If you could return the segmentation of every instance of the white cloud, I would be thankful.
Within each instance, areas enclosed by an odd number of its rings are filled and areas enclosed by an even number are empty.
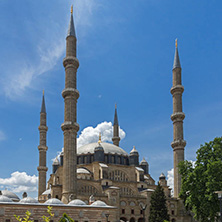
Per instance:
[[[173,196],[174,190],[174,168],[170,169],[172,170],[167,171],[167,185],[172,189],[171,193]]]
[[[170,169],[172,170],[167,171],[167,185],[171,188],[172,188],[171,194],[173,195],[174,191],[174,168]],[[193,167],[195,167],[195,165],[196,161],[189,160],[192,164]]]
[[[107,122],[105,121],[101,123],[100,123],[94,128],[91,126],[84,128],[81,132],[81,133],[77,139],[77,147],[80,147],[87,144],[91,143],[98,142],[99,138],[99,133],[101,133],[101,140],[105,142],[112,142],[113,132],[113,127],[111,122]],[[121,139],[124,139],[126,135],[126,133],[120,127],[119,130],[119,135]],[[57,158],[61,157],[60,156],[61,152],[57,152]],[[56,158],[55,158],[51,160],[53,162]],[[63,147],[62,150],[64,149]]]
[[[11,177],[7,178],[0,178],[0,187],[1,189],[6,188],[11,191],[16,193],[23,192],[30,192],[37,191],[37,187],[38,177],[34,175],[32,176],[26,174],[28,173],[24,172],[20,172],[16,171],[11,174]]]
[[[94,0],[77,0],[79,1],[75,1],[74,6],[74,12],[75,22],[77,25],[78,26],[88,26],[92,25],[92,19],[93,13],[97,8],[102,6],[102,4],[97,1],[97,2]]]
[[[106,121],[99,124],[94,128],[91,126],[84,128],[81,133],[79,137],[78,139],[77,137],[77,146],[79,147],[90,143],[97,142],[99,138],[99,133],[101,133],[101,137],[102,141],[105,141],[112,142],[113,132],[113,127],[111,122],[106,122]],[[125,138],[126,134],[120,127],[119,134],[120,138],[123,139]]]
[[[6,139],[6,137],[3,131],[0,130],[0,141],[2,141]]]

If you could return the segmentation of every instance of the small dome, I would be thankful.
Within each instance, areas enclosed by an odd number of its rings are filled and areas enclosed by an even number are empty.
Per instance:
[[[58,199],[56,198],[52,198],[48,200],[43,204],[50,205],[64,205],[64,203]]]
[[[76,200],[72,200],[71,203],[70,201],[68,205],[76,206],[80,205],[83,206],[81,205],[86,205],[86,203],[79,199],[74,199]]]
[[[161,174],[159,178],[160,179],[166,179],[165,175],[162,173]]]
[[[140,165],[148,165],[148,163],[143,156],[143,159],[140,163]]]
[[[38,200],[35,199],[31,197],[26,197],[24,198],[18,202],[27,204],[32,203],[30,204],[34,203],[38,203]]]
[[[0,203],[7,202],[13,202],[11,199],[6,196],[2,195],[0,195]]]
[[[103,151],[104,153],[104,150],[102,146],[101,147],[101,142],[100,144],[99,142],[97,148],[96,146],[94,150],[95,152],[98,151]]]
[[[98,200],[96,201],[89,206],[91,206],[104,207],[108,205],[104,202],[99,200]]]
[[[78,173],[81,174],[90,174],[90,173],[87,169],[83,168],[78,168],[77,171],[77,175]]]
[[[59,165],[59,161],[57,157],[54,159],[52,166],[53,165]]]
[[[19,197],[14,193],[8,190],[2,190],[2,195],[6,196],[7,197],[16,202],[20,201]]]
[[[42,195],[46,195],[51,194],[51,189],[48,189],[42,193]]]
[[[138,154],[138,152],[135,147],[134,145],[133,148],[130,153],[131,154]]]

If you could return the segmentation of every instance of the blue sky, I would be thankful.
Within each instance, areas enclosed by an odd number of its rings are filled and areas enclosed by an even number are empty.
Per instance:
[[[187,143],[185,150],[185,157],[189,160],[194,160],[196,151],[199,145],[221,135],[222,129],[222,120],[221,116],[222,108],[221,66],[222,50],[222,32],[220,26],[222,22],[222,3],[218,1],[201,0],[197,1],[185,0],[180,1],[172,0],[130,0],[126,1],[116,0],[86,0],[66,1],[58,0],[52,1],[0,0],[0,95],[1,99],[0,108],[0,148],[1,152],[0,171],[0,188],[9,187],[19,188],[15,184],[20,175],[15,173],[16,177],[10,175],[17,171],[26,173],[26,178],[31,188],[36,182],[38,159],[38,142],[39,138],[38,129],[42,90],[45,90],[46,107],[48,116],[48,176],[51,172],[51,161],[63,147],[63,137],[60,126],[63,121],[63,113],[64,105],[61,93],[64,87],[64,78],[65,74],[62,61],[65,55],[65,39],[70,16],[70,6],[74,3],[74,15],[78,44],[78,57],[80,64],[78,71],[78,88],[80,95],[78,102],[78,122],[80,126],[79,134],[87,127],[91,126],[95,128],[100,123],[113,121],[115,103],[117,103],[119,122],[126,135],[119,145],[128,152],[135,146],[140,153],[140,159],[145,157],[150,166],[150,173],[156,181],[162,171],[167,176],[167,171],[173,169],[173,153],[170,144],[173,139],[173,127],[170,117],[172,113],[172,98],[170,91],[172,84],[172,69],[174,53],[174,40],[178,38],[179,55],[182,67],[182,80],[185,90],[183,96],[183,108],[186,115],[184,122],[184,136]],[[36,196],[35,189],[29,189],[30,195]],[[18,194],[22,189],[17,189]]]

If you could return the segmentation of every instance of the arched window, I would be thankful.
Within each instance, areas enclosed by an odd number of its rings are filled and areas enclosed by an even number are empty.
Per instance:
[[[135,222],[135,218],[132,217],[130,220],[130,222]]]
[[[78,191],[79,194],[88,195],[96,194],[98,192],[96,188],[93,186],[83,186],[79,188]]]
[[[127,176],[124,172],[119,170],[116,170],[109,173],[109,178],[110,180],[119,181],[128,181],[128,177]]]
[[[123,195],[128,196],[132,196],[133,194],[133,193],[132,189],[127,187],[122,187],[124,188],[120,188],[120,194]]]

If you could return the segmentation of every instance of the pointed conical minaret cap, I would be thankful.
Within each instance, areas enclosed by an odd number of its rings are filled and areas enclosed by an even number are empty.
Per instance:
[[[41,113],[46,113],[45,101],[44,96],[44,89],[43,91],[42,102],[41,109]]]
[[[173,69],[177,68],[181,68],[179,57],[178,48],[177,38],[175,41],[175,51],[174,60]]]
[[[73,36],[76,37],[75,29],[74,25],[73,14],[73,4],[71,7],[71,16],[68,30],[67,37],[69,36]]]
[[[112,125],[118,125],[118,121],[117,110],[117,104],[115,104],[115,111],[114,120],[114,124]]]

